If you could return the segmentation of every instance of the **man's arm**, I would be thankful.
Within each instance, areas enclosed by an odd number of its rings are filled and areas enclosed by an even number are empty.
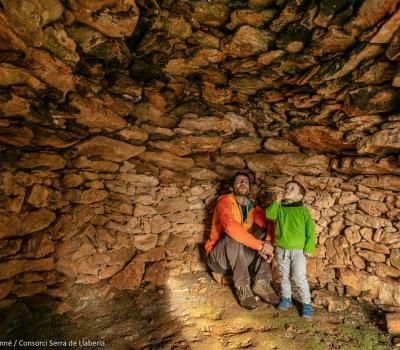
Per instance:
[[[230,237],[239,242],[255,250],[260,250],[263,246],[261,242],[243,228],[234,218],[232,212],[232,203],[227,198],[223,198],[217,202],[216,212],[219,217],[222,228]]]

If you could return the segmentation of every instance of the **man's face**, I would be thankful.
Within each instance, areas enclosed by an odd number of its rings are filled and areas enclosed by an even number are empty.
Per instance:
[[[249,194],[250,188],[249,178],[247,176],[243,175],[238,175],[235,179],[233,185],[233,191],[235,195],[247,196]]]
[[[299,201],[302,199],[302,195],[301,195],[299,186],[295,183],[289,183],[285,185],[284,196],[283,198],[286,200],[295,201]]]

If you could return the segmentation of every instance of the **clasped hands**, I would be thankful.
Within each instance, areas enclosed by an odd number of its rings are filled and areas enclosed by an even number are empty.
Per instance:
[[[262,245],[259,250],[258,248],[258,252],[262,257],[264,259],[268,261],[266,262],[271,262],[273,258],[274,254],[274,247],[268,242],[261,242]]]

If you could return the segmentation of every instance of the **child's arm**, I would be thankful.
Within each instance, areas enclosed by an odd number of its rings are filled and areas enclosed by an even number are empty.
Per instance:
[[[306,240],[304,249],[304,253],[309,254],[311,255],[315,253],[316,238],[315,231],[315,226],[312,218],[311,215],[308,210],[305,213],[305,224]]]
[[[266,212],[266,217],[271,220],[276,220],[281,209],[281,205],[280,201],[274,201],[267,207]]]

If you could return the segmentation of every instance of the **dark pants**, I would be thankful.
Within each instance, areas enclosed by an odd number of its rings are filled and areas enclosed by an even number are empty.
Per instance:
[[[241,286],[250,284],[249,267],[255,260],[255,280],[265,280],[272,281],[271,265],[259,255],[257,251],[250,248],[233,239],[226,234],[213,248],[207,257],[207,263],[211,270],[218,273],[225,274],[230,270],[232,270],[234,283],[236,288]]]

